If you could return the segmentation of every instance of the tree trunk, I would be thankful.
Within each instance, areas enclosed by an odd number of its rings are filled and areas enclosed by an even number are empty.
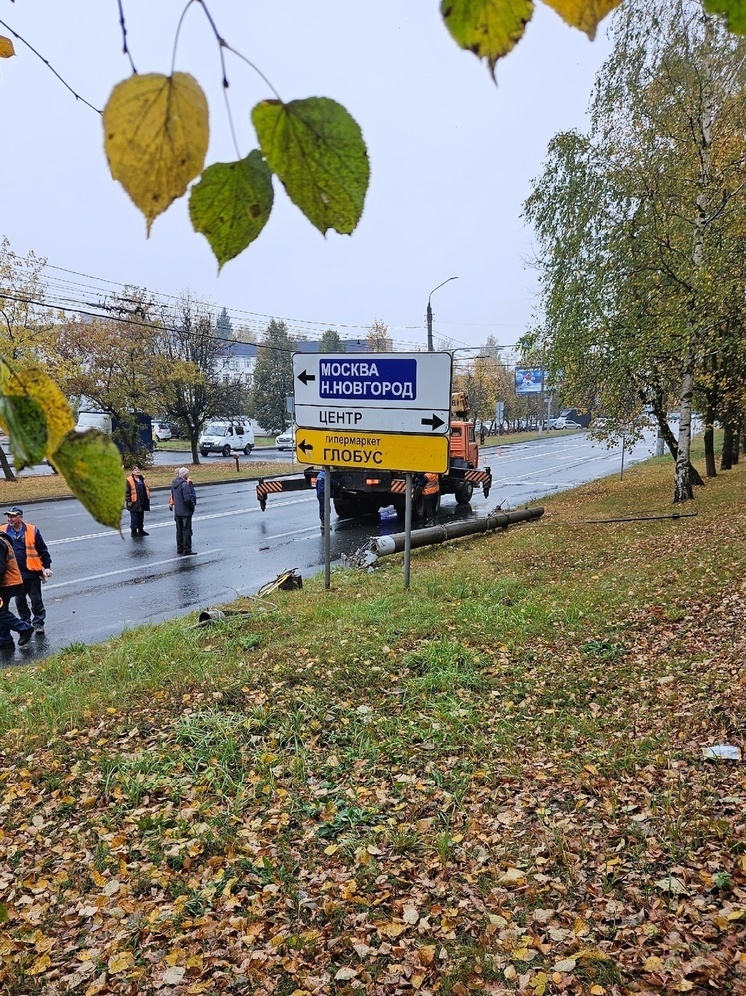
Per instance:
[[[726,422],[724,426],[723,438],[720,469],[724,471],[732,469],[733,437],[732,427]]]
[[[192,455],[192,464],[200,464],[199,453],[199,433],[193,431],[190,427],[190,432],[189,432]]]
[[[714,441],[714,428],[709,418],[704,433],[706,477],[713,478],[717,476],[715,460]]]
[[[10,465],[3,447],[0,445],[0,464],[6,480],[13,482],[17,480],[16,476]]]
[[[679,435],[676,459],[674,490],[674,504],[694,499],[690,457],[691,429],[691,418],[694,381],[693,373],[694,367],[694,357],[691,353],[686,359],[682,378]]]

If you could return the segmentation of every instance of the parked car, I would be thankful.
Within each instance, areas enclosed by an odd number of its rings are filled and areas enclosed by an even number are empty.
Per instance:
[[[558,430],[569,429],[579,429],[584,428],[579,423],[567,418],[561,416],[555,420],[551,428]]]
[[[296,448],[295,429],[294,427],[289,427],[276,437],[275,441],[277,449],[281,451],[288,450],[293,450]]]
[[[179,439],[181,436],[181,429],[177,422],[167,421],[162,424],[167,425],[170,430],[172,439]]]
[[[151,420],[153,439],[158,442],[169,441],[172,437],[172,433],[168,423],[157,420]]]
[[[246,423],[236,420],[216,420],[206,426],[199,440],[199,449],[202,456],[206,456],[210,453],[218,453],[226,457],[235,452],[242,452],[248,456],[254,447],[254,436],[253,429]]]

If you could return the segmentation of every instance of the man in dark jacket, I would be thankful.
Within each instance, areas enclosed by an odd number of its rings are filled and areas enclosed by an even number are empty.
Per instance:
[[[38,528],[31,523],[24,522],[22,509],[15,506],[6,511],[7,524],[0,527],[12,542],[15,557],[23,579],[23,590],[16,594],[16,608],[21,619],[32,624],[37,631],[43,632],[45,624],[46,612],[42,597],[42,584],[51,574],[51,556]]]
[[[176,537],[177,553],[187,556],[196,554],[192,547],[192,518],[196,505],[197,498],[194,486],[190,480],[188,468],[183,467],[178,470],[171,487],[171,499],[176,525]]]
[[[15,557],[11,540],[4,532],[0,531],[0,650],[14,650],[14,643],[11,633],[12,629],[19,633],[19,646],[24,646],[30,642],[34,632],[34,627],[30,623],[20,619],[10,611],[8,605],[11,598],[23,592],[23,579]]]
[[[144,529],[144,512],[150,510],[150,492],[139,466],[135,465],[132,469],[131,475],[127,477],[125,485],[125,499],[126,507],[130,511],[131,529],[132,537],[149,535]]]

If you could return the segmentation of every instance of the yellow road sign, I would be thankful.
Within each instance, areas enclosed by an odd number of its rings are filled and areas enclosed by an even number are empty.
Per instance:
[[[296,458],[302,463],[368,470],[394,470],[419,473],[445,473],[448,468],[448,437],[442,435],[434,436],[379,433],[365,433],[341,430],[329,431],[297,427],[296,432]]]

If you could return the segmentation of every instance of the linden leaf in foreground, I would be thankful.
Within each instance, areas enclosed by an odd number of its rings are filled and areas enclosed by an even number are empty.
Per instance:
[[[5,36],[0,36],[0,58],[9,58],[15,55],[13,43],[11,39]]]
[[[11,451],[21,459],[18,467],[39,463],[44,456],[51,456],[64,436],[74,427],[75,421],[66,397],[52,379],[38,367],[11,368],[7,363],[0,363],[0,391],[3,401],[0,411],[0,420],[10,437]]]
[[[597,27],[603,18],[620,4],[622,0],[543,0],[546,4],[556,11],[569,25],[585,32],[590,40],[594,39]]]
[[[525,26],[533,15],[534,7],[532,0],[441,0],[441,14],[450,33],[459,46],[474,53],[479,59],[486,59],[492,76],[497,60],[510,52],[524,34]]]
[[[98,522],[116,529],[120,528],[123,499],[122,470],[121,456],[110,437],[96,429],[90,429],[82,433],[73,431],[68,434],[50,459],[54,466],[65,478],[75,495]]]
[[[0,421],[9,436],[10,449],[13,455],[16,471],[41,463],[44,457],[47,443],[47,428],[43,410],[35,400],[27,396],[1,396],[0,401]]]
[[[737,34],[746,35],[746,5],[743,0],[703,0],[703,6],[706,11],[713,14],[724,16],[729,30]]]
[[[190,193],[189,210],[194,229],[207,237],[221,269],[224,263],[240,254],[261,232],[269,217],[273,203],[272,175],[259,150],[253,150],[245,159],[230,163],[218,163],[208,167]]]
[[[114,88],[103,113],[106,152],[112,177],[122,183],[129,196],[146,217],[148,234],[153,220],[185,192],[189,182],[202,172],[208,145],[209,121],[207,101],[201,88],[192,75],[176,73],[171,77],[160,74],[134,75]]]
[[[280,178],[291,200],[324,235],[330,227],[341,234],[350,234],[357,225],[362,213],[370,172],[367,150],[358,124],[340,104],[328,98],[314,97],[285,104],[277,100],[265,100],[254,107],[252,117],[262,151],[270,167]]]

